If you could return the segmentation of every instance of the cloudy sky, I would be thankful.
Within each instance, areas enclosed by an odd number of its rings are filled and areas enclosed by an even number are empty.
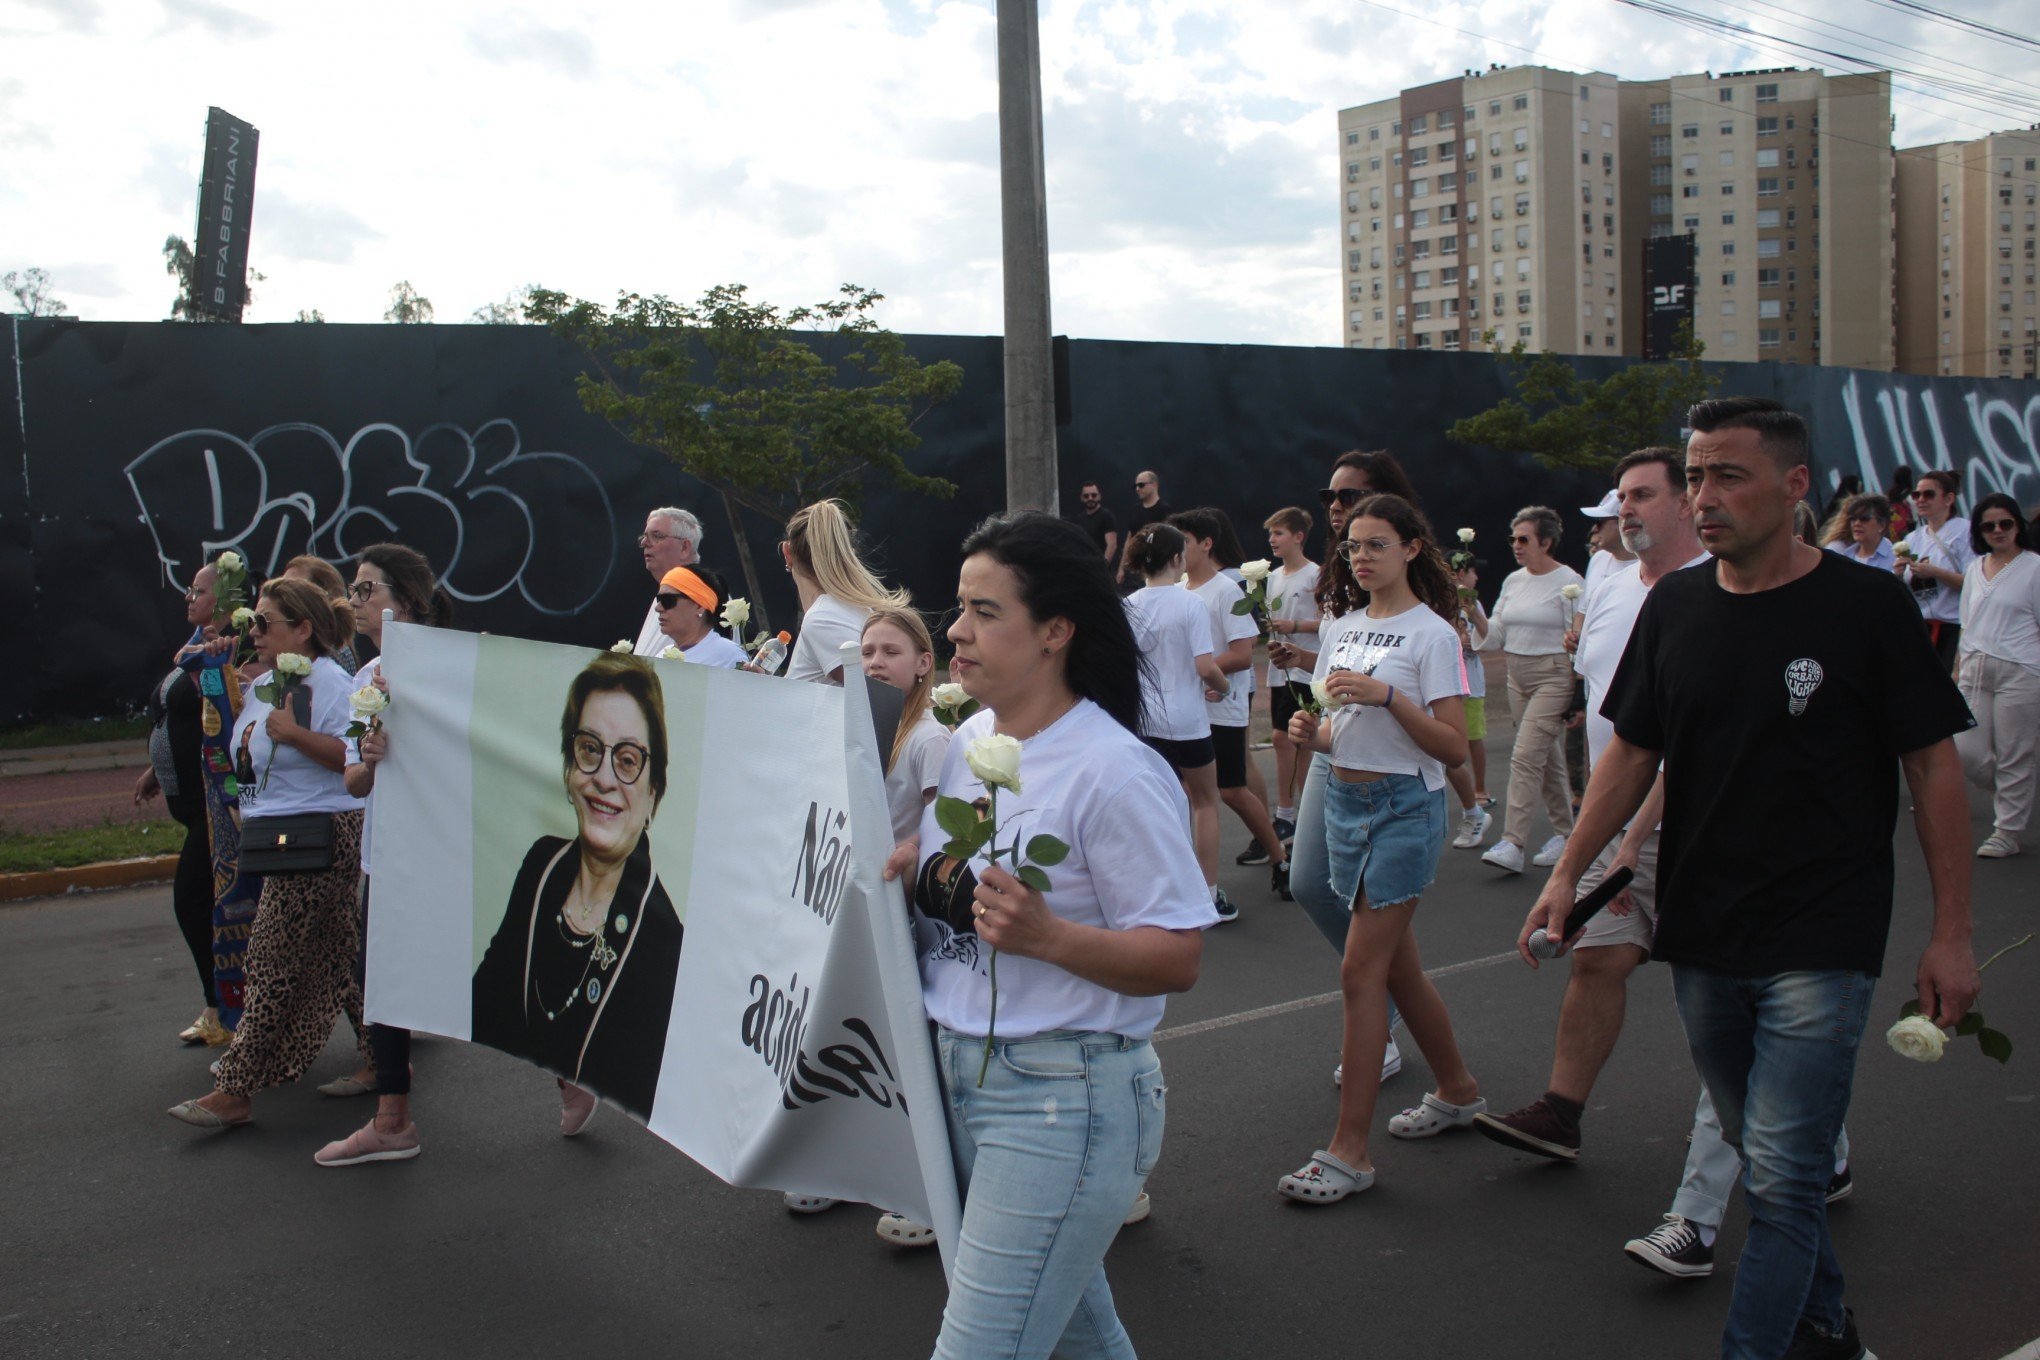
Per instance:
[[[174,294],[159,254],[167,234],[191,235],[207,105],[220,105],[261,129],[251,264],[266,275],[249,321],[285,321],[312,307],[334,321],[379,321],[393,282],[406,278],[452,322],[530,282],[605,301],[622,288],[690,297],[727,280],[783,304],[818,300],[849,280],[886,292],[882,321],[898,330],[992,334],[1000,321],[993,0],[560,0],[530,7],[452,1],[278,6],[220,0],[0,0],[0,270],[43,266],[72,312],[89,319],[160,319]],[[1990,89],[1896,94],[1899,145],[1977,135],[2040,118],[2036,54],[1940,23],[1894,0],[1724,0],[1706,10],[1758,31],[1746,39],[1707,35],[1609,0],[1279,0],[1042,0],[1042,34],[1055,328],[1072,336],[1224,342],[1337,344],[1337,110],[1490,62],[1608,70],[1628,78],[1794,63],[1758,33],[1925,67]],[[2032,11],[2018,0],[1942,0],[1934,7],[2018,29]]]

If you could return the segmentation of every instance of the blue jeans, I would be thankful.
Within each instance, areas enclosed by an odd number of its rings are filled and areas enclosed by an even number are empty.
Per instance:
[[[1744,979],[1676,963],[1672,971],[1677,1004],[1693,1058],[1718,1115],[1724,1140],[1739,1153],[1751,1222],[1737,1272],[1721,1349],[1722,1360],[1770,1360],[1784,1353],[1802,1316],[1827,1335],[1838,1334],[1843,1326],[1843,1276],[1828,1233],[1824,1192],[1833,1171],[1833,1150],[1849,1104],[1857,1053],[1876,979],[1856,971],[1797,972]]]
[[[1115,1309],[1101,1262],[1161,1154],[1166,1090],[1152,1043],[1107,1033],[1059,1031],[996,1044],[982,1088],[978,1084],[985,1040],[940,1029],[938,1051],[951,1142],[964,1202],[962,1232],[935,1355],[938,1360],[1018,1360],[1022,1357],[1133,1357],[1135,1353]]]
[[[1292,897],[1342,960],[1353,915],[1351,898],[1342,896],[1333,885],[1324,821],[1326,786],[1330,778],[1330,757],[1320,754],[1311,760],[1300,799],[1290,858],[1290,888]],[[1391,999],[1389,1006],[1390,1033],[1402,1020]]]

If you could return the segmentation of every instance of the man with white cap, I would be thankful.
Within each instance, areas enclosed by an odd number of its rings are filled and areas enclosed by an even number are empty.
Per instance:
[[[1593,507],[1581,507],[1581,513],[1589,520],[1588,541],[1592,552],[1584,577],[1583,599],[1591,595],[1596,585],[1612,570],[1624,563],[1634,561],[1636,556],[1623,544],[1619,528],[1620,503],[1618,490],[1612,489]]]

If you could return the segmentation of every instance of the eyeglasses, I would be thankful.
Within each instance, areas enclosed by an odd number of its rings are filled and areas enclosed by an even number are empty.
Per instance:
[[[1336,547],[1339,554],[1349,560],[1356,557],[1369,560],[1379,558],[1393,548],[1402,546],[1408,541],[1404,540],[1369,539],[1364,541],[1341,540]]]
[[[1346,487],[1348,488],[1323,488],[1318,493],[1319,500],[1324,507],[1328,509],[1336,505],[1343,508],[1350,509],[1369,493],[1365,489]]]
[[[2008,519],[2000,520],[1986,520],[1980,522],[1980,527],[1983,533],[2010,531],[2017,529],[2017,521]]]
[[[364,580],[355,582],[349,589],[349,595],[353,600],[365,602],[372,598],[376,590],[386,583],[376,581]]]
[[[208,590],[202,590],[195,586],[187,586],[183,592],[183,598],[188,601],[193,600],[203,594],[212,593]]]
[[[656,543],[676,539],[680,536],[657,531],[648,531],[640,534],[637,540],[640,546],[648,547]]]
[[[572,757],[576,768],[583,774],[596,774],[607,755],[617,780],[624,785],[635,785],[643,773],[649,760],[649,750],[642,745],[627,739],[611,745],[603,743],[597,735],[586,730],[575,732],[572,741]]]

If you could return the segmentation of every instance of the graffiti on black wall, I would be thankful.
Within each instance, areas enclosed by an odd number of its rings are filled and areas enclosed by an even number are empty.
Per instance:
[[[1892,472],[1902,465],[1921,471],[1936,468],[1955,469],[1963,479],[1963,499],[1967,505],[1990,492],[2004,492],[2024,506],[2040,500],[2040,394],[1989,395],[1972,386],[1960,392],[1931,386],[1920,380],[1851,372],[1843,379],[1841,398],[1853,444],[1854,466],[1837,463],[1826,470],[1829,488],[1850,471],[1860,476],[1866,489],[1888,486]]]
[[[415,547],[441,568],[444,587],[462,603],[489,601],[514,591],[531,609],[551,617],[575,614],[599,596],[614,567],[616,522],[608,493],[588,467],[569,453],[524,451],[514,422],[497,418],[470,432],[447,422],[427,426],[414,437],[395,424],[371,422],[342,441],[318,424],[276,424],[245,439],[219,429],[190,429],[160,440],[123,469],[167,583],[179,586],[201,562],[228,548],[240,552],[259,576],[275,575],[295,555],[310,553],[344,565],[369,543],[394,540]]]

